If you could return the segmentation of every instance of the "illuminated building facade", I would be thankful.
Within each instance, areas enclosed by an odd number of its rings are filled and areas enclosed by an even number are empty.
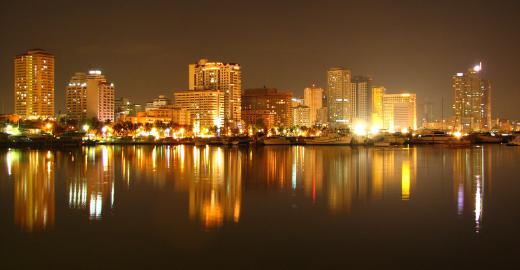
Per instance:
[[[14,105],[15,113],[19,115],[23,118],[45,118],[54,117],[54,107],[55,99],[54,92],[55,88],[54,67],[54,55],[40,49],[30,50],[23,54],[17,55],[14,59]]]
[[[417,129],[416,120],[416,94],[383,94],[383,128],[392,131],[400,131],[404,129],[410,129],[415,130]]]
[[[137,123],[144,124],[148,123],[151,124],[158,122],[175,124],[183,126],[187,126],[191,124],[190,119],[190,112],[185,108],[178,108],[171,105],[158,108],[149,109],[143,112],[137,112],[136,116],[126,118],[130,121],[135,124]]]
[[[310,112],[309,119],[311,125],[313,125],[320,121],[318,121],[318,112],[323,106],[323,94],[324,90],[321,88],[314,85],[310,86],[312,87],[308,87],[304,89],[304,105],[308,107]]]
[[[198,61],[198,63],[189,65],[189,90],[217,90],[222,91],[224,98],[224,116],[223,121],[226,127],[236,127],[240,124],[241,118],[241,69],[240,64],[215,62],[210,62],[206,59],[202,59]]]
[[[310,118],[310,108],[307,106],[300,106],[302,105],[293,108],[293,124],[294,126],[305,127],[310,127],[312,126]]]
[[[195,129],[208,128],[219,128],[223,127],[224,121],[224,98],[225,96],[223,92],[219,90],[182,90],[174,92],[174,106],[180,109],[184,109],[189,112],[190,122]]]
[[[352,121],[351,105],[350,105],[352,93],[351,88],[351,71],[340,67],[337,67],[327,70],[327,79],[328,87],[326,93],[327,98],[328,120],[331,125],[350,125]]]
[[[142,111],[142,106],[131,101],[129,98],[125,97],[119,97],[121,98],[116,98],[114,102],[115,106],[115,116],[117,120],[123,120],[127,117],[130,117],[138,115],[136,114]]]
[[[264,112],[267,110],[274,114],[275,122],[274,120],[274,125],[278,127],[290,127],[293,125],[292,98],[292,93],[288,92],[280,92],[275,88],[261,88],[257,89],[246,89],[243,95],[243,105],[242,107],[243,113],[251,114],[255,112]],[[252,125],[255,123],[246,122],[246,125]]]
[[[371,106],[371,119],[372,125],[381,128],[383,127],[383,97],[386,93],[386,89],[384,87],[380,86],[374,86],[376,87],[372,87]]]
[[[66,89],[66,107],[67,115],[70,119],[74,119],[80,121],[84,121],[85,119],[96,118],[101,122],[114,121],[115,105],[115,87],[113,83],[109,83],[100,70],[91,70],[87,73],[79,72],[72,77]]]
[[[471,131],[490,130],[491,128],[491,86],[489,81],[482,78],[481,74],[482,70],[482,65],[480,64],[469,70],[467,73],[458,73],[452,77],[452,85],[454,93],[454,103],[453,107],[456,120],[456,129],[463,131]]]
[[[353,76],[351,84],[351,91],[350,104],[352,115],[353,121],[361,121],[366,123],[370,120],[371,90],[372,79],[370,77],[362,76]]]

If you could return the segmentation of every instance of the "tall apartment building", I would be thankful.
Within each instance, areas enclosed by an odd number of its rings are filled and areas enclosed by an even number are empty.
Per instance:
[[[67,116],[71,119],[82,121],[96,117],[100,122],[114,121],[115,105],[115,87],[113,83],[109,83],[100,70],[89,70],[89,73],[78,72],[74,74],[70,80],[68,85],[65,90],[66,94],[66,108]]]
[[[373,86],[371,92],[372,90],[371,101],[371,120],[372,126],[375,126],[381,128],[383,127],[383,96],[385,95],[386,91],[385,87],[379,86]]]
[[[310,107],[301,105],[294,107],[293,108],[293,124],[294,126],[305,127],[311,127],[312,125],[310,119]]]
[[[328,87],[326,92],[329,123],[332,125],[350,125],[352,122],[352,115],[350,103],[351,101],[351,71],[340,67],[337,67],[327,70],[327,79]]]
[[[350,108],[352,115],[353,121],[362,121],[366,123],[369,122],[371,109],[370,107],[371,103],[371,90],[372,78],[365,76],[355,76],[352,78],[351,87]]]
[[[189,90],[217,90],[222,91],[224,98],[224,116],[223,121],[226,127],[235,127],[239,126],[241,119],[241,69],[240,64],[215,62],[210,62],[206,59],[202,59],[198,61],[198,63],[189,65]]]
[[[54,92],[55,88],[54,67],[54,55],[46,51],[39,49],[34,49],[18,55],[14,59],[14,105],[15,113],[23,118],[45,118],[54,117],[54,113],[55,97]]]
[[[454,92],[454,103],[453,107],[455,116],[455,129],[463,131],[474,131],[487,130],[491,129],[491,120],[492,116],[491,105],[491,85],[489,81],[482,78],[481,74],[482,70],[482,65],[480,64],[469,70],[467,73],[458,73],[452,77],[452,85]]]
[[[416,94],[411,94],[406,93],[402,94],[383,94],[383,128],[392,131],[400,131],[403,129],[410,129],[415,130],[417,129],[416,112]]]
[[[288,92],[280,92],[275,88],[260,88],[258,89],[246,89],[243,95],[243,105],[242,107],[243,113],[251,114],[255,112],[259,112],[263,113],[267,110],[274,114],[274,126],[279,127],[290,127],[293,125],[292,104],[292,93]],[[246,122],[246,125],[250,125],[255,124],[250,122]]]
[[[304,105],[308,107],[309,107],[309,120],[311,125],[314,125],[319,122],[318,119],[318,112],[323,106],[323,94],[324,90],[321,88],[313,84],[311,87],[308,87],[304,89]]]
[[[219,90],[183,90],[174,92],[174,108],[184,109],[188,111],[191,125],[197,130],[200,130],[204,128],[222,128],[224,125],[224,93]]]

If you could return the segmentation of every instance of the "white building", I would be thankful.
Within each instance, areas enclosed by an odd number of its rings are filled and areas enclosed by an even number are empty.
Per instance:
[[[416,117],[416,94],[403,93],[405,94],[383,94],[383,129],[386,129],[390,131],[400,131],[405,129],[410,130],[408,129],[417,130]]]

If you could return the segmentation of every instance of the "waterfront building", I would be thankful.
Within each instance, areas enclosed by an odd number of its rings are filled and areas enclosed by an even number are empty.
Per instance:
[[[372,78],[365,76],[355,76],[352,78],[351,87],[350,108],[352,115],[353,121],[358,121],[366,123],[370,121],[371,90]]]
[[[172,104],[170,99],[167,97],[163,95],[160,95],[152,101],[147,103],[146,104],[145,111],[152,110],[158,108],[165,107]]]
[[[416,119],[416,94],[405,93],[401,94],[383,94],[383,128],[390,131],[413,130],[417,130]]]
[[[219,129],[223,127],[224,123],[224,100],[225,94],[219,90],[182,90],[174,92],[174,107],[187,110],[189,113],[190,123],[198,133],[202,128],[215,128]]]
[[[66,110],[68,118],[83,121],[86,119],[97,118],[99,121],[104,122],[108,121],[113,122],[115,118],[114,116],[115,110],[115,87],[113,83],[109,83],[100,70],[89,70],[89,73],[77,72],[72,76],[66,89]]]
[[[482,65],[480,64],[464,73],[458,73],[452,77],[452,85],[454,93],[454,103],[453,107],[456,120],[456,129],[462,131],[483,131],[491,129],[491,119],[492,115],[491,106],[491,86],[490,82],[482,77]]]
[[[158,122],[174,124],[182,126],[187,126],[191,125],[190,116],[190,112],[185,108],[178,108],[172,105],[168,105],[162,107],[150,109],[142,112],[138,112],[135,116],[127,118],[128,120],[135,124],[137,123],[144,124],[154,124]]]
[[[331,125],[350,125],[352,121],[351,100],[351,71],[340,67],[337,67],[327,70],[327,80],[328,86],[326,94],[327,98],[328,116],[328,120]]]
[[[321,88],[313,84],[311,87],[308,87],[304,89],[304,105],[308,107],[310,112],[309,119],[311,125],[316,125],[314,124],[318,123],[322,121],[318,121],[318,110],[322,109],[323,105],[323,93],[325,91]]]
[[[132,117],[138,115],[136,114],[142,111],[142,106],[138,104],[132,103],[134,102],[129,99],[131,98],[123,97],[119,97],[121,98],[116,98],[114,102],[115,106],[115,114],[116,120],[123,120],[127,117]]]
[[[293,107],[293,124],[294,126],[305,127],[311,127],[312,125],[310,119],[310,109],[308,106],[298,105],[300,106]]]
[[[222,92],[224,96],[224,108],[223,123],[228,127],[235,127],[239,126],[241,119],[241,68],[239,64],[232,63],[210,62],[206,59],[202,59],[198,61],[198,63],[189,65],[189,90],[218,90]]]
[[[385,95],[386,91],[385,87],[379,86],[374,86],[373,88],[372,86],[371,105],[371,118],[372,126],[378,127],[381,128],[383,127],[383,96]]]
[[[46,51],[39,49],[34,49],[18,55],[14,59],[14,112],[23,118],[45,118],[54,117],[55,94],[54,61],[54,55]]]
[[[242,97],[243,100],[242,113],[252,115],[256,112],[260,112],[264,115],[265,111],[270,111],[274,116],[274,126],[268,126],[271,127],[291,127],[293,123],[292,108],[292,93],[288,92],[280,92],[275,88],[267,88],[254,89],[246,89]],[[246,125],[254,125],[256,122],[249,122],[245,121]],[[255,119],[254,117],[246,120]],[[258,116],[259,119],[264,116]]]

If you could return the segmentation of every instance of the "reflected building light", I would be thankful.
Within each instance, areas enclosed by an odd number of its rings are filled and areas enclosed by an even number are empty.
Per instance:
[[[404,160],[402,164],[402,171],[401,190],[401,199],[404,200],[409,200],[410,196],[410,163],[408,160]]]
[[[106,146],[103,146],[102,151],[102,159],[103,171],[106,172],[108,171],[109,156],[108,149]]]
[[[111,196],[111,209],[113,209],[113,207],[115,199],[115,194],[114,181],[112,181]]]
[[[457,211],[459,216],[461,216],[463,214],[464,208],[464,187],[463,182],[461,182],[458,187],[457,198]]]
[[[12,169],[13,155],[11,151],[12,150],[9,150],[6,155],[7,171],[7,172],[10,177],[12,174]]]
[[[78,179],[76,179],[69,184],[69,207],[72,208],[80,209],[84,209],[86,208],[87,200],[87,185],[86,181],[82,181]]]
[[[91,194],[90,203],[89,215],[91,220],[99,220],[102,218],[102,214],[103,208],[102,210],[103,198],[102,193],[99,193],[95,194]]]
[[[476,175],[476,181],[475,202],[475,233],[479,233],[481,228],[482,208],[482,202],[481,179],[480,175]]]

